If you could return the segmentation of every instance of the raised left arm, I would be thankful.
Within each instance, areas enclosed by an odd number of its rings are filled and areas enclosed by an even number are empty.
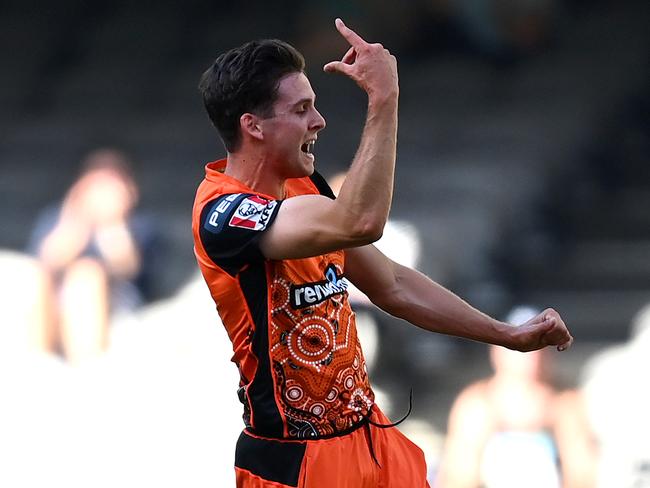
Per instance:
[[[568,348],[573,340],[559,314],[554,309],[547,309],[524,324],[516,327],[492,318],[476,309],[456,295],[419,272],[396,263],[371,245],[346,250],[345,275],[376,305],[388,313],[427,330],[502,346],[519,351],[531,351],[552,345],[561,351]]]

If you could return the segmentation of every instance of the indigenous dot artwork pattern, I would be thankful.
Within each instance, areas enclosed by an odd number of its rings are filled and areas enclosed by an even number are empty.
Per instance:
[[[275,269],[271,297],[271,318],[269,334],[270,353],[275,377],[276,398],[286,422],[286,437],[300,439],[327,436],[352,428],[368,414],[374,402],[374,395],[370,387],[364,358],[357,336],[355,317],[348,302],[347,282],[343,276],[343,252],[324,255],[319,276],[312,276],[314,282],[319,282],[327,272],[333,284],[327,288],[332,295],[313,298],[314,303],[297,308],[291,294],[300,295],[299,287],[304,284],[305,277],[298,278],[294,273],[294,267],[278,262]],[[333,262],[327,262],[334,254],[336,258]]]

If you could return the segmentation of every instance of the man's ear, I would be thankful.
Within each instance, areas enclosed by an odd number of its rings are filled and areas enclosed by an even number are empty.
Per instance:
[[[249,113],[243,113],[240,118],[240,127],[243,134],[247,134],[251,137],[258,140],[263,140],[263,131],[262,127],[260,123],[260,119],[256,115]]]

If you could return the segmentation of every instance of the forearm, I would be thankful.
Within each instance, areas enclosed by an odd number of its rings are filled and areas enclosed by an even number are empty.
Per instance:
[[[392,97],[375,103],[369,101],[368,114],[360,145],[340,191],[337,201],[342,211],[355,220],[361,219],[366,226],[377,229],[381,233],[389,214],[392,199],[396,151],[397,129],[397,112],[398,102],[396,93]]]
[[[507,324],[494,319],[476,309],[456,295],[419,272],[394,263],[395,283],[393,293],[387,294],[388,299],[378,305],[389,313],[427,330],[497,345],[512,347],[510,331],[514,328]]]
[[[474,308],[457,296],[418,272],[400,265],[389,259],[372,245],[346,250],[346,274],[370,299],[374,304],[391,314],[404,319],[424,329],[502,346],[521,351],[530,351],[553,345],[560,351],[566,350],[571,344],[573,340],[564,322],[558,313],[551,308],[547,308],[517,327],[495,320]]]
[[[336,26],[340,33],[350,44],[350,48],[340,61],[333,61],[324,66],[325,72],[336,72],[346,75],[368,94],[368,109],[366,121],[359,148],[339,193],[338,200],[339,214],[347,217],[364,233],[364,229],[377,238],[381,235],[389,213],[392,197],[395,159],[396,155],[397,119],[399,89],[397,63],[396,58],[380,44],[376,43],[369,44],[343,23],[340,19],[335,19]]]

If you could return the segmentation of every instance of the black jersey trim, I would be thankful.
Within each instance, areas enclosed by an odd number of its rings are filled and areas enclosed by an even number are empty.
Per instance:
[[[321,195],[325,196],[332,199],[336,198],[331,188],[325,179],[321,174],[316,171],[310,176],[310,179],[316,187]]]
[[[242,432],[237,442],[235,457],[235,466],[248,471],[268,481],[272,481],[292,487],[298,487],[300,472],[306,449],[306,442],[295,442],[291,443],[252,437]]]
[[[271,360],[269,352],[268,321],[268,284],[264,262],[257,262],[239,273],[239,282],[254,323],[254,332],[252,340],[253,351],[258,360],[258,365],[254,378],[246,390],[251,405],[251,432],[268,437],[283,437],[284,431],[284,425],[282,417],[275,399]]]

